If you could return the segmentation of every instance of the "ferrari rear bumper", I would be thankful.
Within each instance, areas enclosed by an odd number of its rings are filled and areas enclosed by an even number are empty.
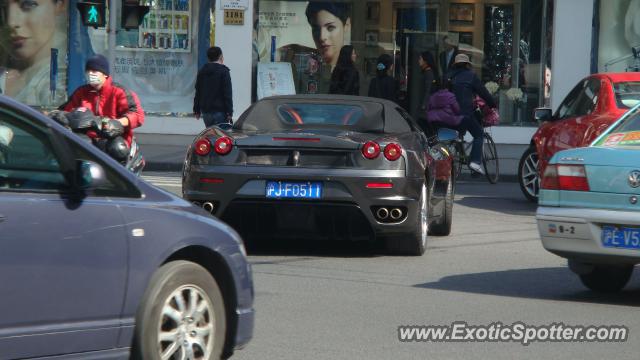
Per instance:
[[[414,230],[418,215],[418,202],[423,179],[406,179],[404,170],[370,170],[289,168],[237,166],[193,166],[185,178],[183,186],[183,195],[186,200],[200,203],[211,202],[217,205],[213,212],[241,233],[244,238],[256,236],[281,238],[294,237],[343,240],[372,240],[381,235],[406,233]],[[266,197],[267,181],[322,182],[322,195],[320,199],[275,199]]]

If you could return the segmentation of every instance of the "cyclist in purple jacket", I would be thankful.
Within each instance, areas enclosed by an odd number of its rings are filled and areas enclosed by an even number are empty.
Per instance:
[[[428,123],[443,126],[455,129],[459,126],[462,121],[463,116],[460,113],[460,108],[455,96],[445,85],[430,96],[426,114]]]

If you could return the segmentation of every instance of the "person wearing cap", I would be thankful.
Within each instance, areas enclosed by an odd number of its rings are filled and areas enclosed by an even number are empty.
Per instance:
[[[87,84],[76,89],[67,102],[59,108],[68,112],[74,109],[83,107],[89,109],[95,116],[104,117],[116,120],[124,126],[123,138],[130,147],[133,137],[133,129],[142,125],[144,121],[144,112],[138,97],[135,93],[112,81],[110,74],[110,69],[108,60],[102,55],[97,54],[91,57],[87,60],[85,68],[87,81]]]
[[[451,69],[454,63],[455,58],[458,54],[458,49],[455,43],[448,36],[444,36],[442,40],[444,51],[441,52],[439,56],[439,61],[441,76],[443,80],[447,74]]]
[[[474,106],[473,102],[476,95],[483,99],[489,107],[495,108],[496,104],[492,96],[476,75],[471,69],[471,62],[467,54],[458,54],[455,58],[453,67],[447,76],[447,80],[450,84],[451,90],[455,96],[460,108],[460,113],[463,117],[459,129],[463,131],[468,131],[473,137],[472,151],[470,156],[471,160],[469,166],[473,171],[484,174],[484,171],[481,165],[482,156],[483,134],[482,126],[474,116]]]

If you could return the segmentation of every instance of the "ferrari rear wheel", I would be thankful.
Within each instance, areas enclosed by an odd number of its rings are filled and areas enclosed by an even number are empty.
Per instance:
[[[413,256],[420,256],[424,254],[426,247],[428,228],[428,213],[429,193],[425,182],[422,186],[417,215],[415,219],[415,227],[413,232],[386,238],[386,243],[388,251],[394,254],[397,254]]]
[[[454,197],[454,192],[453,185],[454,179],[452,175],[449,176],[448,182],[444,199],[444,204],[442,213],[439,219],[436,223],[432,224],[429,230],[429,234],[439,236],[445,236],[449,235],[451,231],[452,221],[452,217]]]
[[[587,274],[579,274],[582,283],[591,290],[604,293],[612,293],[620,291],[628,282],[634,268],[633,266],[626,266],[622,267],[618,266],[607,266],[601,265],[594,267],[593,271]]]

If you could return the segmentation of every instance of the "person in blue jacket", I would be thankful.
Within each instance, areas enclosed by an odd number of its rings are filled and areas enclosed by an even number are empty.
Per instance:
[[[470,156],[471,160],[469,166],[473,171],[484,174],[484,171],[481,165],[482,158],[483,132],[482,126],[474,114],[474,99],[476,95],[480,96],[490,108],[495,108],[496,104],[492,96],[477,76],[471,69],[471,63],[468,55],[463,54],[456,55],[453,67],[446,77],[450,84],[452,92],[454,93],[460,108],[460,113],[463,117],[459,129],[463,131],[469,131],[473,138],[472,150]]]

